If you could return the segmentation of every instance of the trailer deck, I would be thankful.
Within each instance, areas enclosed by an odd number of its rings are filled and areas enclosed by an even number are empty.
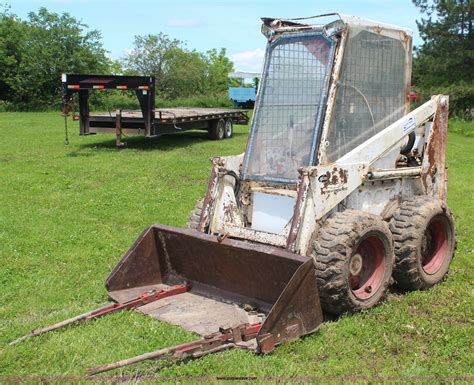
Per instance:
[[[115,133],[118,147],[122,145],[121,138],[122,134],[135,134],[142,135],[148,138],[190,130],[207,130],[213,139],[222,139],[232,136],[233,124],[248,124],[249,118],[246,110],[215,108],[155,108],[155,78],[150,76],[87,75],[63,74],[62,79],[63,92],[62,99],[64,116],[68,115],[73,96],[77,93],[79,100],[79,113],[80,135],[88,135],[103,132]],[[140,106],[140,110],[125,110],[118,108],[113,111],[91,113],[89,106],[89,95],[91,90],[130,90],[135,92]]]
[[[208,130],[213,121],[221,119],[232,119],[233,124],[248,124],[248,119],[247,110],[242,110],[218,108],[179,108],[154,109],[154,136],[194,129]],[[115,133],[116,129],[117,110],[107,112],[95,112],[89,114],[88,123],[88,133],[109,132]],[[145,129],[145,124],[142,111],[138,110],[120,110],[122,132],[126,134],[143,134]]]

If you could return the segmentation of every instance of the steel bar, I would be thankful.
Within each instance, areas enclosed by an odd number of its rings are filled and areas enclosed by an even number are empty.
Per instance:
[[[115,312],[126,309],[130,310],[146,304],[152,302],[175,295],[190,291],[190,286],[186,285],[176,285],[165,290],[146,292],[138,297],[123,303],[113,303],[79,315],[52,325],[34,330],[29,334],[16,339],[10,342],[9,345],[13,345],[24,340],[61,328],[76,322],[94,319]]]
[[[198,347],[202,344],[207,344],[218,343],[223,340],[221,336],[217,337],[211,338],[205,338],[191,342],[178,345],[162,349],[152,352],[145,353],[140,355],[108,364],[89,369],[85,372],[89,375],[92,375],[116,369],[146,360],[167,358],[170,354],[171,356],[178,352],[178,355],[182,355],[189,350]],[[227,339],[231,337],[226,335]]]
[[[379,170],[373,171],[368,172],[367,175],[368,179],[372,180],[383,179],[396,179],[404,177],[419,177],[421,174],[421,166],[419,167],[408,167],[396,169]]]
[[[9,345],[13,345],[24,340],[58,329],[79,321],[84,320],[93,315],[94,313],[102,311],[110,307],[112,305],[107,305],[97,309],[93,310],[79,315],[63,321],[54,324],[43,328],[39,328],[34,330],[29,334],[16,339],[10,342]]]
[[[201,339],[194,341],[177,345],[152,352],[145,353],[137,356],[125,359],[112,363],[91,368],[86,371],[86,374],[93,375],[127,366],[139,362],[152,359],[164,359],[181,360],[187,358],[197,358],[224,350],[236,347],[235,343],[243,341],[248,341],[255,338],[262,326],[260,323],[250,325],[244,324],[232,328],[220,330]]]

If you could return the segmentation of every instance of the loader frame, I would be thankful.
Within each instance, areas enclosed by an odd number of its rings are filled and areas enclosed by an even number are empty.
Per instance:
[[[243,176],[242,180],[237,180],[229,174],[241,175],[241,170],[246,168],[247,154],[234,157],[217,157],[212,160],[212,170],[207,193],[204,199],[198,230],[203,232],[277,246],[302,255],[309,255],[314,237],[321,222],[331,213],[348,208],[359,209],[361,205],[366,205],[354,191],[358,189],[362,191],[368,182],[372,186],[386,183],[384,187],[377,189],[384,197],[371,213],[389,215],[406,195],[428,195],[446,199],[445,150],[448,109],[448,96],[439,95],[410,113],[409,93],[411,66],[411,35],[410,31],[352,17],[341,17],[341,20],[322,27],[275,19],[264,19],[263,29],[270,42],[276,40],[283,34],[305,31],[322,31],[336,41],[334,57],[324,119],[318,142],[322,144],[312,148],[316,155],[312,164],[299,168],[297,180],[283,183],[277,180],[253,180]],[[328,143],[331,124],[334,117],[337,98],[341,88],[339,82],[342,72],[344,54],[347,47],[351,27],[364,28],[372,33],[398,40],[404,48],[404,86],[403,116],[334,161],[328,160]],[[275,233],[257,230],[245,225],[245,216],[241,210],[249,202],[254,191],[261,191],[280,196],[288,196],[294,199],[294,212],[290,222],[283,233]],[[402,167],[399,161],[400,151],[406,138],[417,133],[417,151],[422,154],[426,145],[428,150],[420,165]],[[265,75],[262,74],[248,145],[252,142],[253,129],[262,97],[262,88],[265,84]],[[367,201],[374,200],[369,191]],[[263,68],[268,67],[268,57]],[[239,192],[234,194],[237,184]]]

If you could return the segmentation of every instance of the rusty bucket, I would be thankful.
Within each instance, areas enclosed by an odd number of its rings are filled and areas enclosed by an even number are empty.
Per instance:
[[[192,288],[189,292],[143,306],[140,311],[159,319],[203,335],[214,332],[222,327],[229,327],[247,322],[252,324],[252,317],[261,317],[264,322],[257,338],[260,351],[269,351],[277,344],[285,340],[292,340],[316,330],[323,320],[312,259],[271,246],[251,243],[233,239],[223,239],[196,231],[160,225],[155,225],[145,230],[108,277],[106,285],[110,297],[118,302],[125,302],[148,290],[160,290],[172,285],[187,283]]]

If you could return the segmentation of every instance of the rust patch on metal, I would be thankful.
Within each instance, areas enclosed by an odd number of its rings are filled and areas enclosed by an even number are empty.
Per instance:
[[[219,240],[217,236],[199,233],[195,231],[156,224],[146,230],[122,259],[107,280],[107,288],[110,295],[119,290],[131,291],[133,288],[159,284],[172,284],[186,281],[191,285],[193,294],[200,290],[203,295],[213,298],[224,297],[229,301],[241,304],[251,303],[274,304],[298,268],[310,258],[301,256],[267,244],[263,245],[227,238]]]
[[[285,247],[287,240],[287,236],[279,234],[270,233],[253,229],[249,227],[238,226],[230,224],[226,224],[225,230],[228,235],[233,238],[243,239],[243,240],[255,242],[260,244],[276,246],[281,247]]]
[[[338,40],[334,57],[334,63],[331,75],[330,85],[328,94],[326,111],[322,128],[321,141],[319,146],[317,158],[320,164],[324,164],[326,161],[326,143],[329,132],[330,125],[335,111],[335,106],[338,89],[338,83],[340,75],[341,75],[342,61],[347,40],[348,34],[348,30],[346,29]]]
[[[383,30],[384,29],[380,26],[374,26],[373,28],[374,32],[378,33],[379,35]]]
[[[297,200],[296,201],[295,207],[286,247],[289,250],[294,251],[295,246],[303,215],[306,201],[308,193],[309,181],[309,174],[308,170],[301,169],[300,172],[300,180],[298,186]]]
[[[257,338],[260,353],[266,353],[272,350],[274,346],[286,341],[295,340],[301,336],[316,331],[323,321],[323,313],[321,307],[316,276],[314,272],[313,261],[309,260],[299,267],[295,273],[268,315],[259,332]]]
[[[323,184],[320,190],[322,196],[330,192],[342,190],[347,188],[346,186],[348,178],[348,171],[342,168],[334,167],[332,171],[327,171],[326,174],[322,175],[317,180]]]
[[[235,208],[233,204],[232,203],[228,203],[223,205],[223,209],[224,223],[235,223]]]
[[[427,194],[439,197],[440,199],[444,199],[446,195],[445,176],[446,153],[448,114],[448,105],[447,96],[441,96],[438,102],[437,107],[429,136],[426,150],[422,165],[421,180],[424,188]],[[445,105],[440,101],[445,98]]]
[[[347,170],[345,170],[341,168],[339,170],[339,177],[343,184],[346,184],[347,182]]]
[[[210,179],[209,179],[207,192],[203,203],[203,207],[197,231],[202,232],[206,232],[206,228],[209,226],[211,213],[211,208],[214,202],[216,195],[218,185],[219,173],[219,163],[221,162],[221,158],[217,157],[212,159],[212,167]]]

